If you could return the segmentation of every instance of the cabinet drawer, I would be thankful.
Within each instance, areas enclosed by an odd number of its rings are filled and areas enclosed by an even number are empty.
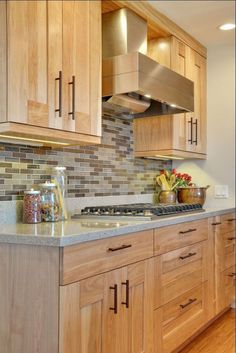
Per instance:
[[[222,215],[220,218],[221,226],[220,224],[220,229],[221,233],[229,232],[231,231],[235,231],[235,225],[236,217],[235,213],[230,213],[228,214]]]
[[[153,231],[149,230],[110,238],[66,247],[61,249],[60,260],[60,284],[67,284],[104,272],[135,262],[148,258],[153,256]]]
[[[156,344],[160,348],[162,353],[169,353],[178,347],[190,337],[205,323],[206,317],[207,288],[207,282],[205,282],[198,286],[178,297],[174,300],[159,309],[155,310],[155,317],[157,330],[159,329],[162,333],[162,342],[158,342],[158,336]],[[155,332],[157,337],[159,332]]]
[[[223,270],[227,269],[235,264],[235,243],[229,245],[227,245],[224,250],[224,258],[222,262],[223,268]]]
[[[157,257],[155,263],[156,286],[155,293],[155,306],[157,307],[167,303],[191,289],[199,285],[206,280],[206,242],[202,242],[167,253]]]
[[[226,270],[222,273],[223,286],[224,290],[224,306],[226,307],[229,305],[231,305],[235,298],[235,291],[236,273],[236,266],[232,266],[232,267]]]
[[[231,232],[220,235],[222,238],[222,247],[218,252],[220,255],[220,271],[223,271],[231,267],[235,264],[235,244],[234,233],[232,232]]]
[[[176,249],[207,239],[208,237],[208,222],[206,218],[204,220],[188,222],[183,223],[176,225],[155,229],[154,234],[154,251],[156,255],[160,254]]]

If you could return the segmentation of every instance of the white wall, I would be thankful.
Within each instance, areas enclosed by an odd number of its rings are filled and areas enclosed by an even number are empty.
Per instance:
[[[207,198],[205,206],[209,207],[214,206],[223,206],[235,207],[235,47],[233,43],[232,45],[212,47],[208,48],[207,89],[207,117],[208,121],[207,132],[207,152],[208,156],[206,161],[175,161],[173,164],[178,171],[185,171],[193,176],[193,179],[199,186],[212,185],[207,191]],[[229,185],[229,199],[214,199],[214,185]]]

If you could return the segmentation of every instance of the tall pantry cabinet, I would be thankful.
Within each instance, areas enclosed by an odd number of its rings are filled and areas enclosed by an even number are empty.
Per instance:
[[[101,5],[100,1],[59,1],[1,1],[1,10],[0,25],[3,32],[0,39],[1,59],[1,67],[5,67],[5,74],[3,91],[0,95],[0,101],[5,102],[5,112],[1,111],[0,123],[7,122],[25,124],[30,128],[38,126],[48,129],[55,129],[65,132],[65,137],[67,132],[77,133],[83,135],[82,140],[86,142],[86,136],[101,137]],[[0,68],[0,75],[4,77],[4,70]],[[50,135],[50,130],[44,131]],[[99,142],[95,137],[94,142]]]

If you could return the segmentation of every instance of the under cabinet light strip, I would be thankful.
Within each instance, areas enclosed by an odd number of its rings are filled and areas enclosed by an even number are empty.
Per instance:
[[[6,142],[24,144],[29,144],[33,145],[32,142],[34,143],[35,142],[34,146],[42,146],[47,143],[50,144],[52,144],[64,146],[68,146],[69,144],[70,143],[56,142],[52,141],[44,140],[29,138],[17,137],[13,136],[3,135],[0,134],[0,138],[1,140],[0,142]]]

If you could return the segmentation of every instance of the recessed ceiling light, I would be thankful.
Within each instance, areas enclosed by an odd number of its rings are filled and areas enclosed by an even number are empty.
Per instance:
[[[220,30],[225,30],[223,31],[227,30],[231,30],[235,28],[235,24],[231,23],[228,23],[224,24],[220,26],[219,27]]]

